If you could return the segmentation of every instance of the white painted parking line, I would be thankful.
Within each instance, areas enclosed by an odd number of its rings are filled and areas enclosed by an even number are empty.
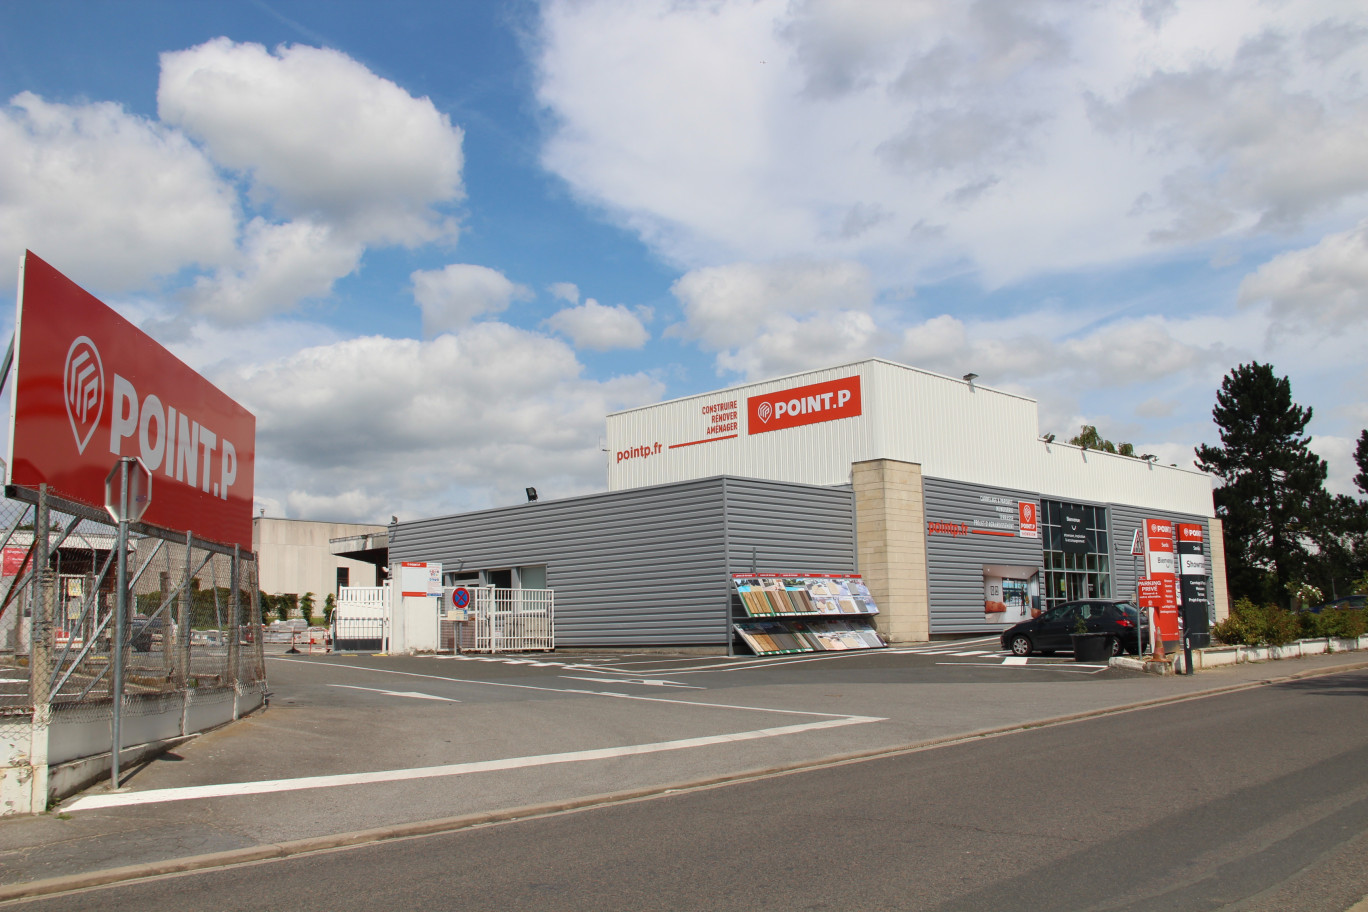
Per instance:
[[[786,726],[626,746],[407,769],[187,787],[90,796],[79,799],[64,807],[64,811],[80,811],[122,806],[154,804],[186,800],[229,797],[354,785],[383,783],[521,769],[559,764],[618,758],[762,739],[886,720],[873,717],[847,716]]]
[[[1033,665],[1028,663],[1025,658],[1017,657],[1008,657],[1000,663],[994,662],[939,662],[938,665],[966,667],[1003,668],[1009,667],[1030,670],[1051,670],[1064,673],[1085,674],[1097,674],[1106,670],[1111,666],[1068,662],[1045,662]]]
[[[565,675],[560,675],[562,679],[590,681],[607,684],[632,684],[636,685],[672,687],[688,689],[707,689],[700,686],[681,684],[683,683],[662,680],[628,679],[595,678]]]
[[[973,657],[993,654],[991,650],[975,650],[973,651],[955,652],[949,654],[958,657]]]
[[[417,692],[401,692],[382,689],[339,684],[330,684],[329,686],[334,687],[374,692],[384,695],[418,699],[456,703],[462,702],[460,700]]]

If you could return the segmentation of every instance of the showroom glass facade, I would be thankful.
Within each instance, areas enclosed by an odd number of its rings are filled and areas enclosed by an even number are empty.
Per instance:
[[[1091,598],[1111,598],[1113,593],[1108,527],[1107,508],[1045,500],[1041,505],[1045,579],[1043,598],[1045,608],[1073,600]]]

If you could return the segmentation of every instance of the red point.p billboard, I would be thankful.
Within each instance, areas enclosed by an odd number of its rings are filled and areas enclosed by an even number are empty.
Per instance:
[[[15,342],[15,374],[12,386],[9,483],[32,489],[45,482],[54,494],[102,510],[106,478],[121,456],[137,456],[152,471],[153,497],[142,522],[172,530],[189,531],[202,539],[251,549],[255,417],[125,319],[30,252],[21,263]]]

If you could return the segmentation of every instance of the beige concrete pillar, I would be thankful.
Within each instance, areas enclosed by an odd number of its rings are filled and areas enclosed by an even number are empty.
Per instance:
[[[1210,546],[1212,582],[1212,602],[1214,606],[1214,616],[1217,623],[1228,619],[1230,610],[1224,548],[1223,522],[1215,517],[1208,520],[1210,536]]]
[[[890,643],[900,644],[929,641],[929,605],[926,552],[926,529],[921,467],[917,464],[888,459],[855,462],[852,466],[852,482],[855,494],[858,567],[881,613],[876,617],[876,627]]]

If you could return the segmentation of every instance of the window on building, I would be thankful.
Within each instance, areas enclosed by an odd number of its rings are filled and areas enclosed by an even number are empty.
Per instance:
[[[350,585],[350,568],[346,567],[338,567],[336,570],[336,585],[339,593],[341,589]]]
[[[1046,607],[1082,599],[1112,597],[1112,580],[1106,507],[1045,501],[1042,505],[1045,575],[1045,590],[1042,594]]]

